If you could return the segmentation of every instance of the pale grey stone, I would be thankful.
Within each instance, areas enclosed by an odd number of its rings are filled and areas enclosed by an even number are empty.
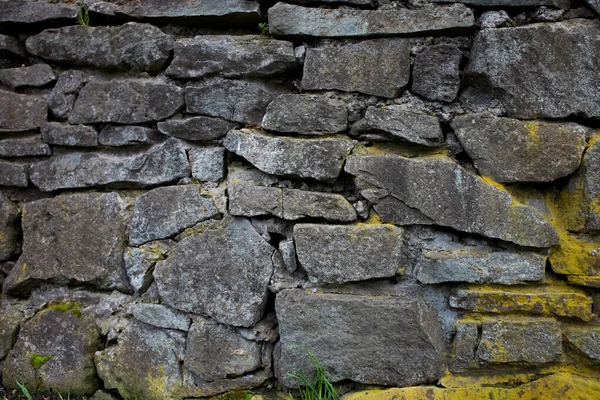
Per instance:
[[[511,19],[507,12],[503,10],[497,11],[486,11],[479,17],[477,21],[477,25],[482,29],[493,28],[497,28],[505,26],[511,21]]]
[[[107,146],[116,147],[140,144],[155,144],[164,141],[165,137],[158,130],[141,126],[105,126],[99,134],[98,139],[100,145]]]
[[[239,127],[239,125],[219,118],[206,117],[196,117],[176,119],[172,119],[160,122],[157,125],[159,131],[163,134],[183,139],[197,141],[206,141],[218,139],[224,136],[232,129]]]
[[[197,147],[191,149],[188,154],[191,167],[191,171],[192,177],[204,182],[217,182],[221,180],[225,177],[225,149],[221,147]]]
[[[456,46],[452,44],[441,44],[428,47],[415,58],[413,69],[413,79],[411,91],[430,100],[437,101],[452,102],[457,96],[460,86],[460,71],[459,69],[462,58],[462,51]]]
[[[570,327],[565,330],[563,334],[567,342],[588,358],[594,361],[596,364],[600,362],[600,330],[596,327]]]
[[[392,195],[387,190],[377,189],[365,189],[360,192],[373,206],[373,208],[384,223],[390,223],[401,226],[406,225],[431,225],[435,222],[427,217],[417,209],[410,207],[405,203]]]
[[[295,220],[307,217],[324,219],[328,221],[351,222],[357,219],[355,208],[341,195],[334,193],[323,193],[301,190],[284,188],[282,191],[282,200],[283,218],[289,220]]]
[[[152,274],[154,265],[159,261],[165,259],[167,253],[175,242],[168,241],[159,241],[148,243],[139,247],[128,247],[124,254],[124,265],[131,285],[135,293],[139,294],[147,290],[153,282],[153,278]]]
[[[181,312],[160,304],[147,304],[142,303],[136,304],[132,307],[133,316],[139,321],[161,328],[172,329],[184,331],[188,331],[190,327],[191,321],[190,317],[185,313]]]
[[[50,66],[46,64],[36,64],[31,66],[6,69],[0,70],[0,82],[14,89],[17,88],[28,87],[37,87],[44,86],[56,80],[56,76]]]
[[[0,97],[3,101],[0,101],[0,132],[23,132],[39,128],[47,122],[48,107],[44,98],[36,95],[18,94],[0,89]]]
[[[87,147],[98,147],[98,133],[92,126],[78,125],[71,125],[66,123],[50,122],[41,127],[42,137],[43,141],[49,144],[64,146]]]
[[[39,135],[34,136],[14,138],[8,139],[0,140],[0,157],[20,157],[43,156],[48,156],[52,154],[52,150],[48,144],[44,143]]]
[[[27,187],[29,181],[28,177],[29,173],[29,165],[11,162],[0,160],[0,186],[4,186]]]
[[[285,267],[288,272],[292,273],[297,270],[297,265],[295,245],[293,240],[284,240],[279,243],[278,249],[282,257],[283,262]]]

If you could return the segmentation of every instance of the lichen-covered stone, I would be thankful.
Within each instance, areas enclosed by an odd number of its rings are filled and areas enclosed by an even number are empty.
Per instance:
[[[549,182],[573,173],[579,166],[586,144],[585,137],[588,129],[575,123],[561,123],[530,121],[526,122],[514,119],[495,117],[483,114],[456,117],[452,123],[454,131],[464,149],[473,161],[479,172],[499,182]]]
[[[180,311],[175,310],[160,304],[147,304],[141,303],[133,306],[132,309],[133,314],[136,319],[147,324],[161,328],[188,331],[190,327],[191,321],[190,317],[186,314]]]
[[[302,371],[310,377],[314,368],[306,351],[311,351],[323,366],[329,379],[333,382],[349,379],[368,384],[409,386],[437,381],[444,373],[446,368],[442,353],[442,336],[436,313],[417,297],[408,298],[327,294],[311,294],[298,289],[281,291],[276,297],[276,312],[279,320],[281,354],[277,364],[279,369],[276,373],[280,382],[289,387],[297,386],[298,382],[288,374]]]
[[[402,35],[436,33],[468,28],[474,26],[474,17],[472,11],[463,5],[455,5],[447,7],[436,7],[411,9],[385,10],[360,10],[343,8],[335,9],[311,8],[292,5],[281,2],[270,8],[268,12],[269,26],[269,31],[272,35],[279,36],[338,37],[398,36]]]
[[[18,228],[19,206],[11,201],[7,196],[0,192],[0,261],[4,261],[8,260],[15,250],[16,248],[19,230]],[[0,170],[2,170],[2,164],[0,164]]]
[[[5,69],[0,70],[0,81],[6,85],[14,89],[17,88],[28,87],[26,86],[35,87],[44,86],[56,80],[56,76],[50,66],[46,64],[36,64],[31,66],[15,68]]]
[[[28,177],[29,173],[29,164],[24,164],[16,163],[0,160],[0,171],[3,171],[0,175],[0,186],[4,186],[27,187],[29,181]]]
[[[219,35],[209,35],[180,39],[175,42],[174,59],[166,72],[168,76],[178,79],[195,79],[215,75],[227,78],[254,77],[266,77],[281,74],[297,66],[293,50],[293,43],[254,35],[237,36]]]
[[[26,40],[27,52],[54,62],[66,64],[70,66],[82,66],[112,70],[158,71],[164,68],[170,56],[173,45],[173,38],[152,25],[132,22],[117,26],[70,26],[62,28],[46,30]]]
[[[3,292],[19,296],[28,295],[32,288],[45,281],[63,285],[71,284],[83,284],[105,289],[130,290],[123,264],[123,253],[126,244],[125,235],[126,226],[124,212],[125,205],[117,193],[86,193],[83,194],[64,195],[23,204],[23,252],[16,267],[12,270],[4,284]]]
[[[112,393],[105,390],[98,390],[91,399],[92,400],[119,400],[118,396]]]
[[[171,250],[171,254],[166,260],[158,262],[153,273],[163,302],[175,308],[197,314],[209,315],[219,322],[237,326],[252,326],[261,319],[267,299],[267,289],[273,270],[273,254],[276,250],[265,241],[254,229],[248,220],[241,218],[227,218],[223,220],[206,222],[190,230],[191,235],[182,240]]]
[[[152,240],[164,239],[174,235],[202,221],[219,215],[212,199],[201,196],[199,185],[186,185],[184,186],[171,186],[154,189],[137,198],[130,226],[130,233],[129,240],[132,245],[139,245]]]
[[[532,24],[514,28],[496,29],[486,29],[479,32],[475,38],[470,55],[470,60],[464,74],[465,87],[474,87],[486,93],[495,94],[506,108],[509,117],[528,119],[541,117],[548,118],[562,118],[574,115],[591,118],[600,117],[600,87],[594,83],[600,79],[600,60],[598,43],[594,38],[600,34],[600,22],[582,19],[576,19],[552,24]],[[565,43],[577,43],[577,46],[565,46]],[[507,43],[519,43],[514,47]]]
[[[39,128],[47,122],[48,107],[44,98],[40,96],[34,95],[18,94],[4,90],[0,90],[0,97],[3,101],[0,101],[0,132],[23,132]]]
[[[47,98],[47,103],[51,112],[56,118],[61,119],[67,118],[75,103],[76,95],[83,86],[85,81],[85,77],[82,71],[74,70],[69,70],[60,74],[57,82]]]
[[[0,360],[4,359],[13,347],[17,339],[17,335],[19,331],[20,325],[24,317],[23,313],[17,309],[12,307],[5,309],[0,309]]]
[[[48,144],[44,143],[39,135],[34,136],[14,138],[8,139],[0,140],[0,157],[6,157],[10,158],[15,157],[48,156],[52,154],[52,150]]]
[[[392,195],[385,189],[366,189],[361,191],[361,195],[371,203],[375,211],[383,223],[389,223],[401,226],[408,225],[431,225],[435,223],[417,209],[408,206],[403,202]]]
[[[475,354],[479,340],[479,336],[477,324],[473,322],[460,322],[457,326],[455,335],[453,341],[453,361],[450,368],[454,371],[459,372],[473,366],[475,359]]]
[[[569,327],[563,332],[566,341],[587,357],[596,363],[600,363],[600,330],[596,327]]]
[[[124,80],[100,81],[89,82],[80,91],[69,118],[69,123],[74,124],[104,123],[133,124],[163,120],[175,114],[184,104],[183,89],[176,86],[159,80],[141,79],[128,79]]]
[[[358,92],[382,97],[393,98],[398,97],[409,82],[410,72],[410,43],[404,39],[386,39],[369,40],[338,46],[327,46],[316,48],[308,48],[305,61],[302,82],[302,90],[339,90],[349,92]]]
[[[191,171],[192,177],[204,182],[216,182],[222,180],[225,175],[225,149],[221,147],[195,147],[189,151],[188,155],[191,167]]]
[[[77,9],[68,7],[62,4],[53,4],[46,2],[36,2],[21,0],[16,1],[6,1],[0,2],[0,24],[8,26],[19,27],[40,23],[66,24],[70,24],[74,23],[77,16]]]
[[[340,138],[301,139],[268,135],[258,130],[249,129],[231,130],[225,138],[224,145],[226,149],[243,157],[259,169],[272,175],[296,176],[302,178],[312,178],[318,180],[331,180],[338,177],[345,159],[355,145],[357,141]]]
[[[413,70],[413,80],[411,91],[430,100],[450,102],[454,100],[458,93],[460,85],[460,73],[459,69],[462,58],[462,51],[456,46],[452,44],[441,44],[428,47],[415,58]]]
[[[195,141],[206,141],[218,139],[226,135],[228,131],[240,125],[218,118],[206,117],[196,117],[177,119],[172,119],[160,122],[157,125],[159,131],[163,134],[183,139]]]
[[[161,134],[158,130],[141,126],[107,126],[98,134],[98,141],[100,145],[114,147],[127,146],[139,144],[155,144],[164,140],[165,136]]]
[[[43,141],[49,144],[64,146],[87,147],[98,147],[98,133],[92,126],[78,125],[72,125],[64,123],[50,122],[43,126],[41,130]]]
[[[357,219],[355,208],[341,195],[336,193],[323,193],[301,190],[284,188],[282,191],[282,202],[283,218],[289,220],[295,220],[307,217],[314,218],[321,218],[330,221],[351,222]]]

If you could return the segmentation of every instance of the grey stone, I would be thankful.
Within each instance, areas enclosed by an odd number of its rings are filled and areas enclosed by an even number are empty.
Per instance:
[[[587,5],[595,11],[596,13],[600,14],[600,1],[598,0],[586,0]]]
[[[11,201],[7,196],[0,192],[0,261],[7,261],[16,249],[19,231],[18,224],[18,219],[20,215],[19,206]]]
[[[439,101],[452,102],[457,96],[460,85],[460,73],[459,69],[462,58],[462,51],[456,46],[452,44],[441,44],[428,47],[420,54],[415,59],[413,69],[413,80],[411,91],[430,100]]]
[[[44,31],[27,39],[26,46],[28,52],[48,60],[73,66],[81,66],[112,70],[159,71],[165,67],[173,48],[173,38],[152,25],[130,22],[123,25],[110,27],[104,26],[72,26]]]
[[[249,129],[231,130],[225,138],[224,145],[226,149],[244,158],[262,171],[275,175],[294,176],[302,178],[312,178],[318,180],[332,180],[338,177],[345,159],[357,142],[353,140],[338,138],[301,139],[268,135],[258,130]]]
[[[4,1],[0,2],[0,24],[8,26],[15,26],[19,27],[39,23],[70,24],[74,23],[77,16],[76,9],[59,4],[50,4],[46,2],[35,2],[23,0],[17,0],[15,1]]]
[[[268,314],[268,315],[251,328],[239,328],[239,334],[246,339],[259,342],[263,342],[274,343],[279,337],[277,315],[273,312]]]
[[[88,83],[80,92],[69,118],[69,123],[74,124],[103,123],[132,124],[162,120],[172,116],[183,107],[184,103],[183,89],[171,84],[149,79],[126,79],[128,80],[96,81]]]
[[[2,35],[0,33],[0,57],[10,57],[12,56],[25,57],[25,53],[19,44],[18,40],[10,36]]]
[[[366,189],[361,191],[362,196],[366,198],[372,205],[377,214],[383,222],[401,226],[406,225],[431,225],[435,223],[432,220],[419,211],[418,209],[407,206],[404,202],[389,194],[388,190],[374,189]]]
[[[303,90],[339,90],[347,92],[358,92],[381,97],[394,98],[400,95],[409,82],[410,72],[410,45],[408,41],[403,39],[374,39],[335,47],[331,46],[316,48],[308,48],[304,68],[302,83]]]
[[[262,128],[279,132],[304,134],[308,135],[331,134],[344,132],[348,126],[348,111],[345,105],[342,101],[317,95],[295,94],[285,94],[274,99],[268,106],[262,124]]]
[[[0,186],[4,186],[27,187],[29,181],[28,177],[29,173],[29,165],[16,163],[0,160]]]
[[[160,328],[173,329],[184,331],[188,331],[190,327],[191,321],[190,317],[186,314],[180,311],[175,310],[163,305],[157,304],[145,304],[137,304],[132,307],[132,311],[135,318],[140,321]]]
[[[562,337],[560,327],[556,320],[551,318],[534,318],[521,320],[501,319],[484,320],[482,324],[482,335],[477,350],[477,355],[481,360],[495,364],[519,362],[529,364],[539,364],[557,361],[562,353]]]
[[[334,193],[323,193],[293,189],[284,189],[282,191],[282,200],[283,218],[289,220],[295,220],[307,217],[324,219],[328,221],[351,222],[357,219],[355,208],[341,195]]]
[[[94,364],[94,353],[100,345],[100,338],[93,321],[84,311],[82,315],[69,311],[63,312],[51,309],[47,309],[37,313],[33,318],[24,323],[16,343],[4,362],[2,372],[3,386],[12,389],[17,389],[17,380],[32,392],[53,390],[74,395],[86,395],[95,393],[99,385]]]
[[[197,79],[207,76],[216,75],[227,78],[254,77],[266,77],[281,74],[297,66],[294,55],[292,43],[256,35],[235,36],[223,35],[211,35],[180,39],[175,42],[174,53],[174,59],[166,72],[168,76],[178,79]]]
[[[13,347],[17,339],[17,335],[19,331],[21,321],[24,319],[23,313],[15,308],[9,308],[7,309],[2,309],[0,313],[0,360],[4,359]]]
[[[128,247],[124,254],[124,265],[131,285],[135,294],[139,294],[147,290],[153,282],[153,278],[152,274],[154,265],[159,261],[165,259],[167,253],[173,245],[173,241],[157,241],[138,247]]]
[[[52,154],[50,146],[42,141],[39,135],[34,136],[0,140],[0,157],[19,157],[42,156],[48,156]]]
[[[57,82],[50,94],[47,97],[47,101],[49,109],[56,118],[65,119],[71,111],[75,103],[76,95],[83,86],[85,82],[85,77],[82,71],[75,70],[69,70],[60,74]]]
[[[342,283],[346,282],[391,277],[401,273],[407,261],[407,248],[404,242],[404,229],[388,225],[337,225],[297,224],[294,228],[294,240],[299,263],[306,271],[311,281],[318,284]]]
[[[188,154],[191,167],[191,171],[192,177],[204,182],[216,182],[222,180],[225,176],[225,149],[221,147],[198,147],[190,150]]]
[[[45,99],[42,97],[34,95],[18,94],[4,90],[0,90],[0,97],[3,101],[0,101],[0,132],[20,132],[27,131],[39,128],[47,121],[48,108]]]
[[[23,204],[23,252],[16,267],[12,270],[4,284],[3,292],[19,296],[28,295],[32,289],[44,281],[65,285],[70,284],[83,284],[102,289],[115,289],[123,291],[130,291],[124,268],[123,255],[126,244],[125,235],[126,225],[124,213],[125,204],[117,193],[86,193],[84,194],[62,195],[49,199],[45,199]]]
[[[367,110],[364,117],[353,125],[350,131],[350,135],[356,135],[374,133],[384,134],[387,137],[427,146],[439,146],[444,140],[444,136],[438,118],[434,116],[407,111],[400,106],[396,105],[392,105],[385,108],[370,106]]]
[[[164,140],[165,136],[161,134],[158,130],[141,126],[107,126],[99,133],[98,140],[100,145],[107,146],[116,147],[140,144],[155,144]]]
[[[532,6],[550,6],[562,8],[569,8],[570,0],[429,0],[430,2],[441,3],[462,3],[474,6],[490,7],[495,6],[513,6],[517,7]]]
[[[508,116],[521,119],[544,118],[562,118],[576,115],[582,117],[592,118],[600,116],[600,87],[595,84],[600,78],[600,61],[598,44],[593,38],[600,35],[600,21],[578,19],[550,24],[532,24],[514,28],[498,29],[486,29],[479,32],[475,38],[470,55],[469,63],[464,73],[464,87],[474,87],[483,92],[495,95],[506,108]],[[577,43],[577,46],[565,46],[565,43]],[[519,43],[519,46],[508,46],[507,43]],[[492,64],[488,60],[495,60]]]
[[[56,80],[56,76],[50,66],[46,64],[36,64],[28,67],[24,67],[5,69],[0,70],[0,81],[6,85],[14,89],[16,88],[20,88],[29,86],[34,87],[44,86]]]
[[[588,358],[592,360],[596,363],[600,363],[600,330],[596,327],[571,327],[562,332],[567,342]]]
[[[43,191],[52,191],[60,189],[81,188],[96,186],[142,187],[167,183],[190,175],[190,168],[185,149],[174,139],[170,139],[145,151],[134,151],[125,153],[99,152],[92,153],[82,152],[74,152],[57,155],[46,161],[38,162],[33,165],[31,172],[31,181]]]
[[[226,135],[228,131],[237,127],[240,125],[218,118],[207,117],[201,116],[182,119],[172,119],[160,122],[157,125],[159,131],[164,134],[182,139],[198,141],[206,141],[218,139]]]
[[[486,11],[479,17],[477,21],[477,25],[482,29],[493,28],[497,28],[506,26],[511,20],[511,19],[507,12],[503,10],[498,11]]]
[[[453,361],[451,364],[451,369],[455,372],[461,372],[473,366],[475,359],[475,355],[479,339],[479,336],[477,324],[473,322],[461,323],[457,324],[456,333],[453,340]]]
[[[186,87],[185,96],[187,112],[193,114],[200,114],[227,119],[235,122],[256,125],[260,125],[268,105],[276,96],[292,91],[290,87],[281,83],[257,80],[231,80],[219,78],[212,78]]]
[[[273,187],[268,186],[277,184],[277,179],[258,170],[235,167],[230,166],[228,174],[228,184],[227,189],[229,201],[229,214],[237,216],[249,216],[273,215],[279,217],[283,217],[283,196],[281,188]]]
[[[43,141],[49,144],[65,146],[86,147],[98,147],[98,133],[92,126],[78,125],[71,125],[66,123],[50,122],[43,126],[41,130]]]
[[[98,390],[91,399],[92,400],[120,400],[119,397],[105,390]]]
[[[132,245],[139,245],[154,240],[168,238],[202,221],[215,217],[219,214],[212,200],[201,195],[199,185],[186,185],[184,186],[173,186],[154,189],[137,198],[130,226],[130,233],[129,240]]]
[[[276,297],[276,311],[279,321],[281,353],[276,374],[281,383],[288,387],[298,386],[298,382],[288,374],[302,371],[310,377],[314,369],[306,351],[311,351],[323,366],[332,382],[348,379],[367,384],[407,386],[436,382],[443,374],[446,368],[442,352],[442,335],[436,312],[427,306],[422,299],[417,297],[361,296],[330,294],[311,294],[301,289],[281,291]]]
[[[370,7],[374,6],[374,0],[290,0],[289,3],[296,4],[308,4],[310,5],[315,4],[322,5],[320,4],[342,5],[346,5],[366,7]]]
[[[414,158],[408,158],[398,155],[349,156],[344,167],[347,172],[377,187],[386,189],[394,196],[410,207],[418,210],[439,225],[446,226],[462,231],[513,242],[522,246],[541,247],[548,247],[558,243],[558,235],[555,229],[532,207],[516,203],[510,194],[486,182],[481,178],[469,172],[447,157],[441,156]]]
[[[297,270],[297,265],[295,245],[293,240],[284,240],[279,243],[278,250],[282,257],[285,269],[289,272],[292,273]]]
[[[219,221],[206,222],[193,229],[195,233],[179,242],[172,250],[170,256],[165,260],[157,263],[154,274],[162,301],[172,307],[197,314],[207,314],[219,322],[237,326],[251,326],[260,320],[267,302],[267,289],[273,270],[273,260],[275,249],[262,239],[252,226],[249,221],[241,218],[226,219]],[[219,266],[217,271],[214,266]]]
[[[551,9],[547,7],[543,6],[536,10],[533,16],[533,19],[538,22],[555,22],[563,19],[563,17],[567,10],[561,10]]]
[[[418,34],[439,33],[470,28],[474,23],[474,17],[472,11],[463,5],[453,5],[446,7],[439,7],[391,10],[359,10],[343,8],[331,9],[301,7],[280,2],[268,10],[269,32],[274,36],[315,37],[356,37],[391,36]]]
[[[188,369],[205,380],[212,381],[239,376],[258,369],[261,365],[261,343],[248,340],[244,338],[232,328],[204,318],[199,318],[194,321],[189,331],[186,350],[185,364]]]
[[[509,183],[520,182],[549,182],[571,174],[579,167],[586,144],[586,136],[587,128],[574,123],[563,123],[531,121],[527,122],[506,118],[498,118],[484,114],[458,117],[451,124],[461,144],[474,163],[481,175],[488,176],[496,181]]]

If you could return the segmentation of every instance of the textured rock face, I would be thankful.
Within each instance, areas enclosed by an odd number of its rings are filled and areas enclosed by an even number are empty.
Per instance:
[[[188,331],[191,323],[190,317],[185,313],[177,311],[165,306],[158,304],[136,304],[133,309],[133,316],[139,321],[161,328]]]
[[[45,100],[41,97],[33,95],[26,95],[18,94],[0,89],[0,97],[2,100],[0,103],[0,132],[21,132],[39,128],[47,121],[47,117],[48,109]]]
[[[599,14],[600,14],[600,2],[597,0],[586,0],[586,2],[588,5],[590,7]]]
[[[42,127],[41,131],[43,141],[49,144],[66,146],[89,147],[98,147],[98,132],[93,127],[82,125],[73,125],[51,122]]]
[[[0,160],[0,170],[3,172],[0,175],[0,186],[28,187],[28,182],[29,166],[25,164],[18,164]]]
[[[76,95],[84,84],[85,78],[83,72],[75,70],[69,70],[60,74],[57,82],[53,89],[46,99],[49,109],[56,118],[63,119],[67,118],[75,103]]]
[[[0,81],[13,89],[29,86],[34,87],[44,86],[56,80],[56,77],[51,67],[46,64],[35,64],[35,65],[28,67],[6,69],[0,70]]]
[[[372,384],[405,386],[437,381],[444,373],[445,364],[438,352],[442,345],[440,328],[434,311],[428,308],[421,299],[387,298],[329,294],[309,294],[302,290],[286,290],[277,295],[276,309],[279,320],[281,352],[278,377],[286,386],[296,386],[297,382],[287,374],[296,371],[305,371],[308,375],[313,369],[305,349],[310,349],[325,368],[333,382],[347,379]]]
[[[40,156],[48,156],[52,154],[52,150],[48,144],[44,143],[39,136],[28,137],[0,140],[0,157],[17,157]]]
[[[296,67],[292,42],[271,39],[260,36],[235,36],[216,35],[212,36],[198,36],[194,38],[179,39],[175,42],[174,55],[173,61],[165,73],[175,79],[195,79],[215,75],[227,78],[252,77],[261,77],[281,74]]]
[[[164,259],[166,254],[175,243],[171,241],[156,241],[137,247],[128,247],[123,256],[125,267],[129,281],[133,289],[135,294],[144,293],[153,282],[152,272],[156,262]]]
[[[588,117],[600,117],[600,88],[595,84],[600,78],[600,44],[592,38],[600,34],[600,22],[577,19],[553,24],[537,24],[514,28],[494,29],[482,30],[474,40],[469,63],[465,71],[465,84],[495,95],[506,108],[509,117],[522,118],[560,118],[576,115]],[[579,45],[576,46],[564,46],[565,40]],[[516,46],[507,46],[506,43],[520,43]]]
[[[188,140],[199,141],[207,141],[217,139],[226,135],[228,131],[239,126],[234,123],[217,118],[205,117],[192,117],[184,119],[172,119],[167,121],[159,122],[157,125],[159,131],[166,135]]]
[[[19,215],[19,209],[18,205],[10,201],[4,194],[0,193],[0,261],[8,260],[16,248],[18,232],[17,222]]]
[[[596,363],[600,362],[600,333],[597,328],[573,328],[566,331],[565,336],[566,340],[588,358],[592,360]]]
[[[462,56],[462,51],[454,45],[437,45],[429,47],[416,57],[413,72],[413,83],[411,89],[413,92],[426,98],[432,100],[451,102],[456,98],[460,85],[460,80],[459,69]]]
[[[336,47],[329,46],[318,48],[311,48],[307,49],[302,85],[303,90],[339,90],[349,92],[358,92],[378,96],[391,98],[398,97],[408,83],[410,74],[410,45],[408,41],[403,39],[374,39]]]
[[[25,25],[37,23],[53,23],[66,24],[73,23],[77,16],[77,12],[74,8],[70,8],[57,4],[50,4],[43,2],[15,1],[0,2],[0,23],[8,25]]]
[[[579,166],[586,143],[585,139],[587,128],[573,123],[555,123],[531,121],[527,122],[506,118],[499,118],[478,114],[455,118],[452,124],[455,134],[481,174],[500,182],[548,182],[572,174]]]
[[[160,29],[151,25],[131,22],[117,27],[103,27],[71,26],[58,29],[47,30],[37,35],[31,37],[26,41],[27,51],[35,55],[51,61],[65,64],[113,70],[157,71],[165,67],[173,46],[173,40],[171,36],[163,33]]]
[[[153,144],[162,141],[165,137],[160,134],[158,130],[140,126],[107,126],[99,133],[98,138],[99,143],[104,146],[118,147],[139,144]]]
[[[19,331],[21,321],[23,320],[23,313],[13,308],[8,309],[3,309],[0,315],[0,360],[4,359],[13,347],[17,339],[17,335]]]
[[[218,147],[205,147],[201,148],[194,148],[188,151],[192,177],[204,182],[216,182],[222,180],[225,175],[225,149]]]
[[[13,57],[17,56],[20,57],[24,57],[24,51],[20,48],[19,43],[15,38],[8,36],[4,35],[0,35],[0,56],[5,57]]]
[[[477,6],[515,6],[519,7],[528,6],[552,6],[562,8],[569,8],[569,0],[432,0],[432,2],[441,3],[462,3]]]

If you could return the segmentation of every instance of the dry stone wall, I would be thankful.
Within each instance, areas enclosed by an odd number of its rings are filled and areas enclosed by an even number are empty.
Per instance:
[[[600,399],[600,132],[600,2],[593,0],[293,0],[87,1],[92,26],[77,25],[78,5],[71,1],[0,0],[0,372],[3,387],[16,390],[18,380],[32,391],[94,395],[94,399],[177,400],[209,397],[232,391],[297,388],[294,372],[312,373],[311,353],[348,399]]]

